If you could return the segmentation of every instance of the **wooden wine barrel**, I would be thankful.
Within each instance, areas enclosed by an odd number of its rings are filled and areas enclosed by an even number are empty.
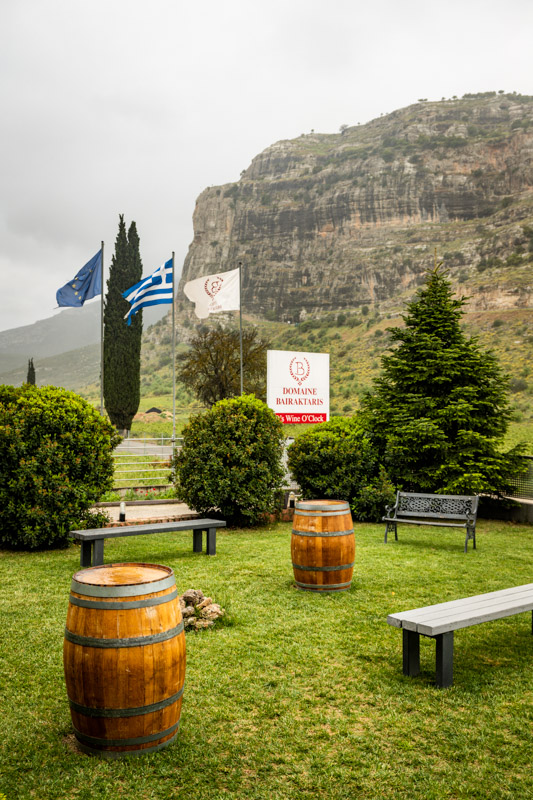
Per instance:
[[[353,572],[355,553],[355,538],[353,524],[348,502],[334,500],[296,501],[291,542],[291,555],[296,585],[302,590],[318,592],[334,592],[345,591],[350,588]]]
[[[177,734],[180,719],[185,673],[185,635],[173,570],[165,566],[148,564],[123,563],[98,566],[81,570],[73,576],[66,624],[64,646],[64,668],[67,691],[76,739],[84,752],[112,758],[155,751],[169,745]]]

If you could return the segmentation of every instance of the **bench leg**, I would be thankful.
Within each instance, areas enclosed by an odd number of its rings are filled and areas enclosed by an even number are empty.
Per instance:
[[[216,555],[216,528],[208,528],[206,534],[207,539],[206,544],[206,555]]]
[[[453,648],[454,634],[453,631],[441,634],[436,636],[436,683],[439,688],[446,688],[452,686],[453,682]]]
[[[397,531],[397,527],[396,523],[386,523],[386,526],[384,542],[387,543],[388,535],[389,532],[392,533],[394,532],[396,542],[398,539]]]
[[[104,549],[104,538],[91,541],[82,541],[81,545],[80,562],[81,567],[86,567],[103,565],[104,561],[103,559]]]
[[[202,552],[202,538],[203,530],[193,530],[193,552],[200,553]]]
[[[104,561],[104,539],[99,539],[94,541],[93,554],[93,566],[103,565]]]
[[[468,542],[471,538],[472,539],[473,543],[473,549],[476,549],[475,526],[474,528],[468,528],[467,526],[466,533],[465,545],[464,550],[466,554],[468,546]]]
[[[80,567],[84,568],[92,566],[92,542],[88,541],[81,541],[80,563]]]
[[[206,531],[206,555],[216,555],[216,528],[208,528]],[[193,552],[200,553],[202,552],[203,535],[203,530],[193,530]]]
[[[403,674],[412,677],[419,675],[420,669],[420,636],[417,632],[405,629],[402,629],[403,637]]]

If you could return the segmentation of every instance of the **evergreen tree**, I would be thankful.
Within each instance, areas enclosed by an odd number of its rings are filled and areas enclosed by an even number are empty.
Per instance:
[[[131,305],[122,297],[122,293],[138,282],[142,276],[142,264],[139,247],[139,237],[133,221],[127,234],[123,215],[120,215],[118,232],[107,285],[106,303],[104,313],[104,397],[105,407],[111,421],[119,431],[124,432],[130,429],[132,420],[138,409],[140,398],[140,360],[142,329],[142,311],[137,312],[130,327],[124,319]]]
[[[460,325],[466,298],[454,299],[450,283],[438,265],[430,272],[426,283],[408,306],[408,313],[403,316],[405,327],[390,328],[392,342],[398,345],[382,358],[382,375],[375,381],[374,392],[364,399],[364,414],[394,483],[405,490],[460,494],[490,493],[501,494],[509,490],[509,477],[520,472],[519,460],[520,446],[503,453],[501,448],[511,415],[508,403],[508,379],[502,373],[494,355],[481,349],[476,338],[467,338]]]
[[[28,366],[26,383],[31,385],[35,385],[36,379],[35,369],[33,362],[33,358],[28,360]]]

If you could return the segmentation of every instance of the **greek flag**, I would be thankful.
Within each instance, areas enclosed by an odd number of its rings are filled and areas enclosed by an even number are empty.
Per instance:
[[[173,280],[172,259],[171,259],[159,267],[149,276],[145,278],[124,292],[123,297],[132,305],[124,318],[128,320],[128,326],[131,325],[132,318],[138,311],[144,307],[162,304],[171,304],[173,301]]]
[[[83,306],[85,301],[92,298],[101,293],[102,250],[99,250],[92,259],[80,269],[74,278],[57,291],[56,296],[56,300],[59,307],[79,307]]]

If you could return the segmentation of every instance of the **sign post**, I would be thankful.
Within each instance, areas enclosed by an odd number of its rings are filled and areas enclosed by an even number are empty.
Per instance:
[[[329,421],[329,354],[267,350],[267,404],[284,423],[316,423]]]

